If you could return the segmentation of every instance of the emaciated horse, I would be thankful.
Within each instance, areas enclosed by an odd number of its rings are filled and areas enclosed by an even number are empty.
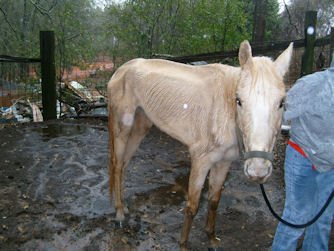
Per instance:
[[[200,195],[206,178],[209,173],[208,214],[205,229],[212,244],[215,244],[215,220],[217,207],[220,199],[223,185],[231,163],[239,158],[238,139],[238,133],[246,152],[247,158],[244,163],[244,173],[249,179],[259,183],[265,182],[272,173],[272,164],[269,156],[273,149],[282,118],[285,89],[283,78],[288,69],[292,54],[292,44],[274,61],[267,57],[252,57],[251,47],[247,40],[240,44],[239,55],[240,68],[218,64],[214,64],[202,66],[193,66],[157,59],[135,59],[126,63],[116,71],[108,84],[110,161],[109,165],[110,179],[110,190],[115,193],[116,220],[123,221],[125,212],[123,201],[122,174],[139,145],[153,124],[166,133],[184,144],[188,147],[191,158],[191,167],[188,191],[188,198],[185,210],[185,218],[181,235],[180,248],[186,250],[188,236],[194,217],[198,210]]]

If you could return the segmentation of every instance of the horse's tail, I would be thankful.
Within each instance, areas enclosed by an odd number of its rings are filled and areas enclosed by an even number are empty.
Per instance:
[[[108,121],[109,141],[109,185],[110,195],[111,197],[113,193],[114,183],[114,177],[116,164],[117,158],[116,160],[115,145],[114,125],[114,121],[113,110],[109,99],[108,112]]]

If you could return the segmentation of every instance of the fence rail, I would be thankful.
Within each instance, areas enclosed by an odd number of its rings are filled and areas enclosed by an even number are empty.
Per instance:
[[[41,62],[40,58],[31,58],[19,57],[4,55],[0,55],[0,62],[11,63],[39,63]]]
[[[227,52],[222,51],[207,53],[183,56],[174,56],[159,54],[154,54],[153,57],[157,58],[161,58],[172,61],[183,63],[189,63],[197,61],[203,61],[222,60],[228,58],[233,58],[238,56],[239,49],[234,49],[236,50],[226,51]],[[251,44],[252,46],[252,51],[253,55],[257,55],[273,51],[279,51],[287,48],[292,41],[295,49],[300,48],[305,48],[305,39],[299,39],[297,40],[286,41],[278,42],[270,42],[266,44],[262,45]],[[332,28],[332,33],[324,38],[320,38],[315,41],[315,46],[318,47],[328,45],[333,43],[333,35],[334,33]]]

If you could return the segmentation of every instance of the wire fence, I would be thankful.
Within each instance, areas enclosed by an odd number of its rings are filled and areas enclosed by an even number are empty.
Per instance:
[[[293,84],[301,77],[302,67],[302,59],[305,49],[304,47],[294,48],[293,56],[289,70],[285,80],[287,90],[288,89],[290,89]],[[327,45],[323,45],[315,47],[314,53],[314,57],[312,71],[314,72],[321,71],[329,67],[331,62],[331,45],[329,44],[325,44]]]
[[[32,102],[36,103],[41,104],[41,92],[40,69],[40,63],[17,63],[13,62],[9,63],[5,62],[0,62],[0,107],[8,107],[14,104],[17,100],[22,99],[28,99]]]
[[[62,71],[58,73],[56,88],[57,92],[57,118],[67,114],[76,115],[91,113],[96,108],[104,108],[101,114],[106,115],[106,86],[115,69],[111,60],[106,57],[100,57],[95,62],[88,64],[83,68],[73,67]],[[2,115],[6,113],[7,109],[15,104],[25,102],[19,109],[20,115],[25,115],[25,111],[29,110],[26,105],[30,106],[32,113],[32,104],[36,107],[42,110],[41,63],[41,59],[31,59],[6,56],[2,55],[0,58],[0,120]],[[238,66],[238,49],[226,52],[218,52],[178,57],[164,57],[158,55],[154,56],[174,61],[196,64],[196,61],[217,62]],[[329,66],[331,58],[331,50],[333,50],[333,36],[334,32],[332,31],[331,35],[320,39],[316,39],[313,63],[313,71],[319,71]],[[302,58],[305,50],[305,42],[302,38],[301,40],[294,40],[294,50],[292,62],[285,80],[286,85],[286,89],[289,89],[301,75]],[[270,42],[263,45],[256,45],[252,46],[253,54],[269,56],[275,59],[282,51],[288,47],[290,41],[284,41],[282,42]]]

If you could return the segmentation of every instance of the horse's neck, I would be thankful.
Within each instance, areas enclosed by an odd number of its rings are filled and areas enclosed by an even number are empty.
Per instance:
[[[235,108],[236,110],[235,102],[237,85],[240,73],[240,68],[223,65],[221,65],[219,69],[222,73],[221,76],[221,80],[217,81],[216,90],[215,88],[214,97],[215,107],[217,110],[217,112],[222,109],[223,109],[225,115],[228,114],[231,118],[235,118]]]
[[[221,70],[223,70],[223,74],[224,78],[220,81],[218,81],[214,95],[214,104],[212,108],[212,132],[215,136],[218,141],[221,139],[225,138],[227,134],[231,137],[235,136],[234,132],[235,128],[235,119],[236,105],[235,100],[237,84],[240,72],[239,68],[229,67],[224,66]]]

